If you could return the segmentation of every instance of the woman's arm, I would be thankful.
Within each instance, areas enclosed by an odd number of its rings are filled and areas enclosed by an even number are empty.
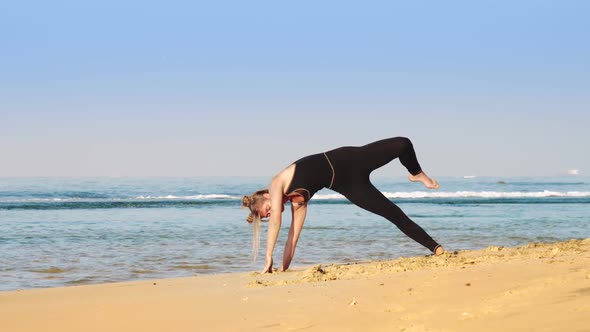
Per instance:
[[[287,270],[294,256],[297,243],[305,220],[307,209],[307,205],[296,206],[295,204],[292,204],[292,222],[289,233],[284,252],[283,259],[282,271]]]
[[[269,190],[271,205],[270,217],[268,225],[266,256],[266,261],[264,269],[261,273],[272,273],[272,269],[273,261],[272,256],[278,236],[281,225],[282,217],[283,193],[282,182],[276,178],[270,183]]]

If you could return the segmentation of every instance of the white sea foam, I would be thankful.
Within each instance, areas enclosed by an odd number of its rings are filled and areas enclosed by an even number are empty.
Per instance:
[[[82,199],[78,198],[28,198],[24,199],[1,199],[0,202],[60,202],[75,201],[79,201]]]
[[[416,191],[412,192],[382,192],[388,198],[418,199],[421,198],[533,198],[556,197],[590,197],[590,192],[580,192],[576,191],[568,192],[544,191],[540,192],[506,192],[484,191],[459,191],[453,192]],[[321,195],[315,195],[313,199],[323,200],[338,199],[344,199],[344,196],[337,194],[325,194]]]
[[[96,199],[96,198],[41,198],[13,199],[0,199],[0,202],[10,203],[27,202],[33,203],[38,202],[42,203],[46,202],[65,203],[73,202],[104,201],[117,201],[150,200],[204,200],[227,199],[237,199],[242,197],[221,194],[207,194],[203,195],[196,195],[184,196],[166,195],[160,196],[142,195],[132,198],[123,198],[119,197],[103,198]]]
[[[149,196],[151,195],[143,196],[139,196],[135,199],[142,200],[198,200],[221,199],[236,199],[241,197],[222,194],[199,194],[201,195],[179,196],[172,195],[160,196]]]
[[[521,191],[517,192],[479,191],[457,191],[453,192],[435,191],[392,192],[382,192],[386,197],[392,199],[431,199],[444,198],[448,199],[457,198],[494,198],[498,199],[507,198],[546,198],[551,197],[574,198],[579,198],[590,197],[590,192],[576,191],[561,192],[544,190],[546,191],[528,192]],[[108,198],[94,199],[72,198],[39,198],[17,199],[0,199],[0,203],[38,202],[42,203],[46,202],[51,203],[85,202],[126,201],[160,201],[164,200],[177,201],[225,200],[234,200],[241,199],[241,196],[237,196],[225,194],[201,194],[188,196],[178,195],[142,195],[131,198]],[[337,193],[331,194],[317,194],[313,196],[312,200],[342,200],[346,198],[342,195]]]

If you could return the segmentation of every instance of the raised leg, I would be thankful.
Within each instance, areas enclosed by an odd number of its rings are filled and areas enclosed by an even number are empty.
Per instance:
[[[415,175],[420,174],[422,170],[415,153],[412,142],[407,137],[395,137],[374,142],[363,146],[359,148],[363,157],[363,163],[367,166],[367,170],[372,171],[392,161],[393,159],[398,158],[402,164],[408,171],[410,174]]]

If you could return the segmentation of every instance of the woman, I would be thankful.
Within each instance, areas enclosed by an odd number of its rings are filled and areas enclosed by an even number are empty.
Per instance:
[[[408,171],[410,181],[423,183],[427,188],[438,189],[439,185],[436,180],[429,178],[422,170],[418,162],[411,141],[404,137],[396,137],[382,140],[358,147],[342,147],[322,153],[311,155],[298,160],[273,177],[268,189],[258,191],[249,196],[244,196],[242,205],[249,208],[251,212],[247,219],[249,223],[255,222],[254,243],[253,249],[256,254],[260,219],[270,217],[267,237],[266,262],[262,273],[271,273],[273,262],[272,256],[279,232],[284,204],[291,200],[292,221],[287,242],[285,246],[281,271],[288,269],[294,255],[298,239],[305,220],[308,202],[317,191],[325,187],[340,193],[357,206],[386,218],[394,224],[405,234],[437,255],[443,254],[444,249],[398,207],[373,186],[369,178],[371,172],[398,157]]]

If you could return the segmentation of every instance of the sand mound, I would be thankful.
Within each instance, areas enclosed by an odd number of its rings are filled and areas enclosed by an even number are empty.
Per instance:
[[[456,267],[467,268],[471,266],[485,264],[490,265],[501,260],[507,260],[517,257],[529,256],[540,259],[555,259],[563,255],[582,252],[584,246],[590,245],[590,239],[580,240],[573,240],[555,243],[532,243],[517,247],[490,246],[485,249],[447,252],[439,256],[427,255],[429,256],[400,258],[389,261],[379,261],[342,264],[319,265],[303,270],[297,270],[263,275],[256,273],[250,275],[256,278],[246,285],[250,287],[261,287],[284,285],[303,283],[322,282],[363,277],[369,277],[377,275],[390,274],[438,268]]]

